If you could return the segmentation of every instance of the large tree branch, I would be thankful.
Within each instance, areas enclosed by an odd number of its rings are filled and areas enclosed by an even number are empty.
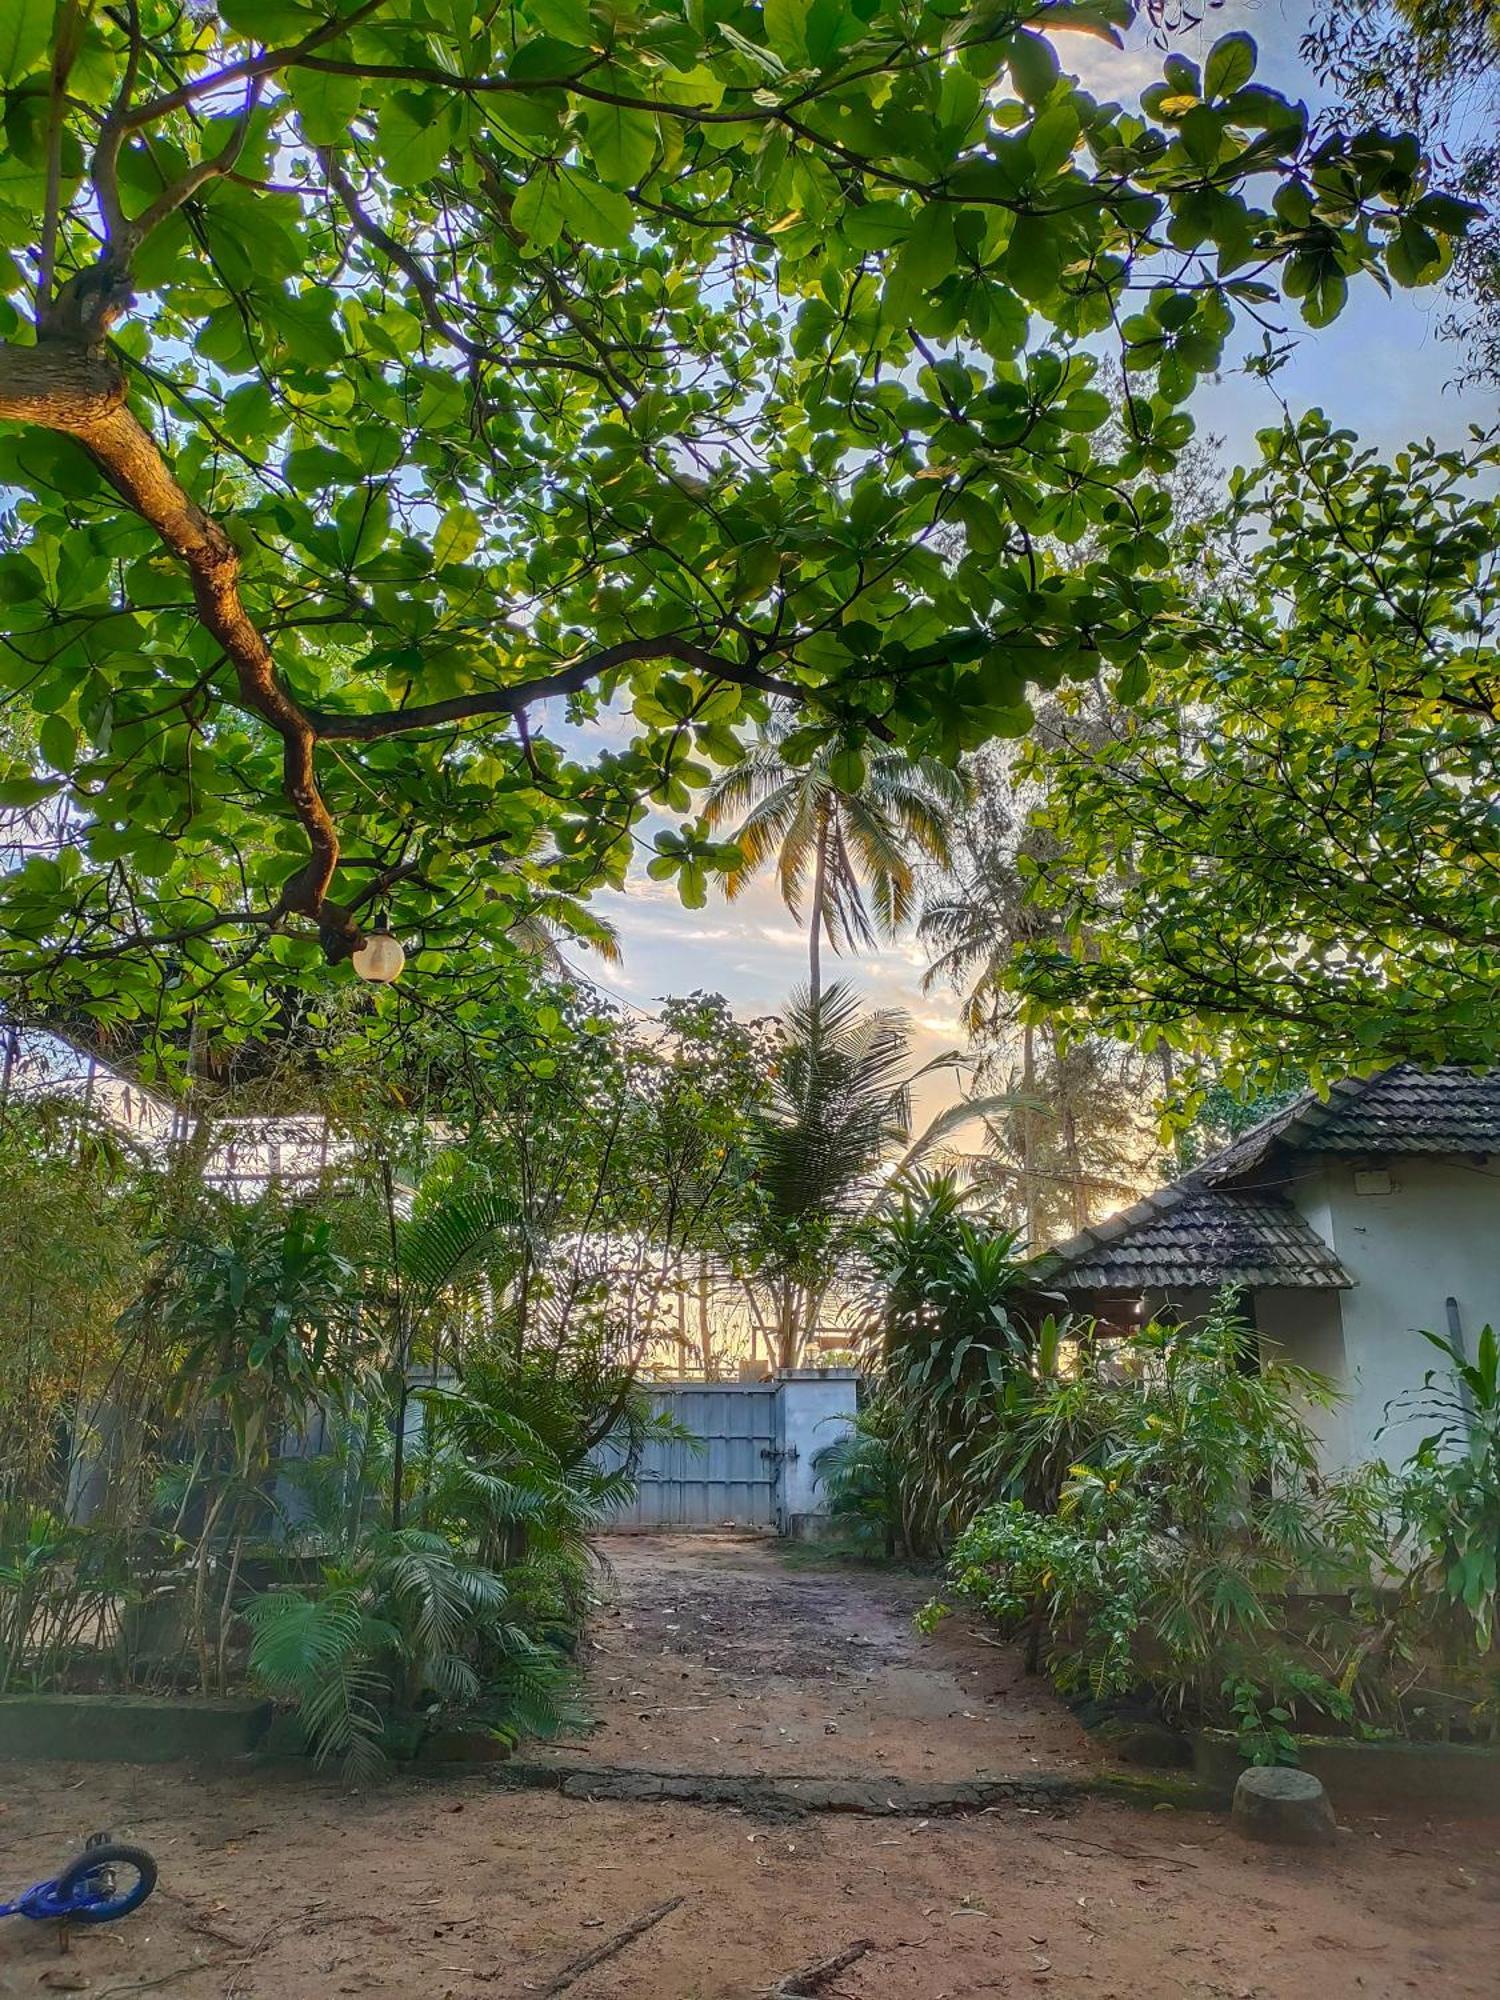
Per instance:
[[[580,692],[616,668],[637,661],[671,658],[714,680],[737,685],[800,704],[814,697],[813,691],[745,664],[726,659],[694,642],[676,635],[630,640],[590,654],[562,668],[503,689],[488,690],[400,709],[358,713],[310,711],[308,717],[319,738],[373,740],[493,715],[515,717],[536,703]]]
[[[283,888],[279,907],[318,919],[332,949],[351,931],[347,917],[324,902],[340,854],[336,829],[318,786],[314,764],[317,731],[280,682],[268,644],[246,610],[239,591],[240,555],[227,534],[183,488],[159,446],[128,408],[123,374],[102,348],[45,338],[32,348],[0,345],[0,418],[72,435],[80,441],[126,504],[151,526],[187,568],[199,617],[232,664],[242,701],[277,732],[283,743],[283,790],[309,840],[309,861]]]

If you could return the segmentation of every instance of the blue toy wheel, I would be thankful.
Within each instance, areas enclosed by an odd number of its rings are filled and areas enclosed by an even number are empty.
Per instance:
[[[99,1924],[118,1920],[138,1909],[156,1887],[158,1872],[154,1858],[144,1849],[123,1843],[106,1842],[91,1846],[67,1865],[50,1886],[49,1902],[55,1906],[51,1913],[71,1923]]]

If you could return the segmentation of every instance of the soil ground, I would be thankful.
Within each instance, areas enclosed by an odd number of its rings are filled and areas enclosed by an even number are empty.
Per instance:
[[[0,1894],[51,1872],[88,1832],[102,1826],[154,1849],[163,1886],[135,1918],[75,1937],[62,1958],[50,1926],[0,1923],[0,1994],[184,2000],[525,2000],[565,1990],[573,2000],[759,2000],[785,1975],[862,1939],[872,1947],[823,1989],[825,2000],[959,2000],[969,1995],[1053,1995],[1055,2000],[1385,2000],[1495,1996],[1500,1983],[1500,1824],[1363,1817],[1314,1856],[1250,1847],[1214,1815],[1090,1803],[1063,1815],[1009,1807],[964,1820],[922,1822],[823,1815],[765,1820],[725,1808],[601,1803],[501,1790],[483,1770],[448,1779],[399,1778],[357,1794],[291,1767],[197,1776],[163,1767],[0,1765]],[[950,1734],[999,1763],[1013,1752],[1060,1771],[1080,1750],[1069,1718],[997,1651],[956,1632],[921,1643],[903,1625],[921,1579],[783,1567],[767,1548],[632,1543],[615,1557],[618,1596],[594,1662],[604,1721],[594,1749],[602,1761],[700,1769],[711,1750],[728,1770],[864,1771],[884,1746],[892,1775],[958,1776]],[[663,1920],[563,1989],[558,1978],[658,1903],[683,1899]],[[727,1677],[716,1708],[665,1699],[715,1666]]]
[[[916,1632],[913,1616],[934,1591],[931,1579],[891,1569],[838,1565],[765,1537],[698,1534],[605,1538],[602,1600],[593,1627],[588,1703],[596,1728],[557,1745],[558,1759],[675,1772],[815,1776],[873,1775],[940,1782],[1036,1771],[1083,1772],[1095,1761],[1085,1734],[1043,1681],[1023,1673],[1018,1651],[973,1634],[969,1619],[948,1618],[930,1638]]]

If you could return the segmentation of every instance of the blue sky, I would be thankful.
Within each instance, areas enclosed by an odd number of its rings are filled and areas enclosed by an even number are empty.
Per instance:
[[[1387,451],[1429,434],[1444,443],[1461,437],[1469,423],[1495,421],[1493,393],[1456,391],[1450,384],[1460,365],[1460,352],[1437,337],[1444,304],[1436,292],[1384,294],[1370,282],[1354,287],[1347,310],[1332,327],[1316,334],[1300,328],[1295,355],[1271,384],[1235,371],[1201,387],[1192,407],[1201,431],[1224,438],[1225,466],[1254,456],[1254,432],[1279,420],[1278,395],[1295,411],[1316,405]],[[625,951],[624,968],[604,970],[603,987],[648,1012],[666,994],[706,988],[722,992],[740,1014],[770,1013],[806,971],[806,941],[765,879],[732,904],[715,894],[704,911],[684,911],[671,884],[654,884],[641,876],[622,893],[600,897],[598,906],[618,925]],[[1246,29],[1261,47],[1259,81],[1314,103],[1318,93],[1297,56],[1306,7],[1228,0],[1198,28],[1175,38],[1173,46],[1200,60],[1215,39],[1231,29]],[[963,1042],[951,993],[921,994],[922,956],[909,940],[863,958],[833,962],[877,1004],[905,1007],[912,1019],[918,1051],[925,1057]],[[1162,55],[1138,29],[1123,52],[1081,34],[1057,37],[1061,58],[1097,96],[1127,103],[1160,73]],[[1259,347],[1257,329],[1245,327],[1242,353]]]

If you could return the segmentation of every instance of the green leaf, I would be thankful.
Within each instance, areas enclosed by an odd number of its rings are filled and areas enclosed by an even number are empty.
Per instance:
[[[1304,300],[1302,310],[1304,320],[1310,327],[1319,328],[1327,326],[1338,316],[1347,301],[1348,283],[1344,275],[1330,260],[1324,264]]]
[[[14,605],[34,600],[42,596],[45,589],[44,578],[34,564],[22,553],[0,555],[0,605]]]
[[[1036,118],[1026,134],[1026,146],[1040,178],[1053,178],[1068,164],[1080,139],[1081,129],[1078,113],[1069,102],[1048,107]]]
[[[950,204],[930,202],[917,211],[905,241],[892,266],[886,287],[886,297],[892,317],[904,317],[916,300],[934,289],[952,272],[957,261],[954,210]]]
[[[588,0],[526,0],[526,12],[544,33],[577,48],[589,48],[592,38]]]
[[[1021,98],[1029,104],[1039,104],[1048,97],[1059,76],[1059,61],[1051,42],[1043,35],[1022,28],[1014,37],[1006,54],[1013,83]]]
[[[1232,95],[1249,82],[1256,68],[1258,54],[1256,42],[1247,32],[1236,31],[1221,38],[1213,45],[1205,62],[1203,76],[1203,96],[1209,99],[1220,99]]]
[[[558,193],[567,228],[584,242],[606,249],[623,249],[630,243],[635,220],[633,207],[624,195],[602,186],[579,170],[564,166],[557,175]]]
[[[1043,301],[1056,293],[1063,265],[1064,250],[1056,221],[1045,216],[1023,215],[1016,219],[1005,255],[1005,274],[1009,283],[1022,298],[1032,301]]]
[[[55,795],[59,787],[56,780],[44,780],[28,777],[13,777],[0,782],[0,807],[31,807]]]
[[[364,82],[359,78],[292,67],[285,74],[286,86],[296,108],[301,129],[310,144],[321,146],[346,146],[349,140],[349,128],[362,103]]]
[[[794,67],[804,65],[808,59],[807,27],[811,0],[763,0],[763,17],[767,42],[772,49]]]
[[[863,750],[856,744],[843,744],[830,757],[828,768],[829,779],[838,790],[850,796],[857,795],[866,783],[867,763]]]
[[[444,515],[433,541],[432,551],[434,565],[440,568],[450,564],[463,564],[477,547],[481,536],[481,523],[474,511],[465,504],[448,508]]]
[[[1124,705],[1130,706],[1142,701],[1150,686],[1150,672],[1148,662],[1139,656],[1130,661],[1118,678],[1115,690],[1117,699]]]
[[[627,188],[644,179],[650,172],[657,150],[656,122],[652,115],[614,105],[590,105],[587,122],[589,151],[602,178],[611,188]]]
[[[449,147],[449,107],[435,94],[398,90],[384,103],[377,120],[378,145],[386,169],[395,186],[407,188],[419,187],[439,172]]]
[[[72,771],[77,756],[77,736],[73,726],[60,715],[55,713],[46,716],[40,726],[38,740],[42,755],[55,771],[64,772]]]
[[[283,466],[284,475],[290,485],[304,492],[316,491],[329,484],[353,485],[361,482],[363,475],[361,468],[344,454],[328,446],[320,445],[296,448],[288,453]]]
[[[512,221],[532,245],[539,250],[551,247],[560,235],[567,219],[559,171],[550,164],[531,176],[513,200],[511,213]]]
[[[0,7],[0,82],[12,85],[42,65],[50,46],[56,0],[4,0]]]

